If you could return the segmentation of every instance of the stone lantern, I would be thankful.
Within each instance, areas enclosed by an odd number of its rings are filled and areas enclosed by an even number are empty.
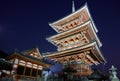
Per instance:
[[[119,80],[117,76],[117,71],[116,73],[117,68],[115,68],[112,64],[112,66],[109,70],[110,76],[110,80],[113,81],[119,81]]]

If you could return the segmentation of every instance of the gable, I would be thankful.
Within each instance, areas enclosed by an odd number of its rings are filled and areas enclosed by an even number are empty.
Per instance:
[[[42,57],[40,53],[38,48],[34,48],[23,52],[21,53],[32,56],[39,59],[42,59]]]

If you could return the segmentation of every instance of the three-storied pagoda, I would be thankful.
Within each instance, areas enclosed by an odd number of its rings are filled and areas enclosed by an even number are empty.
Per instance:
[[[69,65],[75,69],[78,71],[75,74],[75,75],[84,76],[90,75],[92,72],[91,66],[93,65],[97,65],[101,63],[105,63],[106,61],[103,56],[100,50],[100,48],[102,45],[98,38],[96,33],[98,32],[98,31],[93,21],[88,9],[87,4],[86,4],[81,8],[79,10],[75,11],[74,4],[73,5],[72,11],[74,11],[69,15],[61,19],[49,24],[58,34],[52,36],[46,39],[54,45],[57,46],[57,52],[49,53],[51,54],[46,54],[46,57],[49,58],[59,61],[62,65],[63,63],[63,67],[65,67]]]

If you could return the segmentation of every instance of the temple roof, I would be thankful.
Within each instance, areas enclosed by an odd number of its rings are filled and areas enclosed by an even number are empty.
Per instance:
[[[95,31],[98,32],[97,28],[96,27],[90,14],[89,11],[87,3],[85,5],[80,8],[76,11],[58,20],[54,22],[50,23],[49,24],[55,31],[59,33],[60,32],[56,29],[55,28],[55,26],[61,26],[63,24],[72,20],[75,20],[73,19],[79,16],[81,11],[84,10],[86,10],[89,16],[92,21]]]
[[[93,54],[91,56],[97,59],[98,62],[99,60],[99,63],[106,63],[106,61],[100,51],[98,46],[97,46],[96,42],[92,42],[94,43],[90,43],[86,45],[73,48],[61,51],[51,53],[44,55],[47,57],[53,57],[57,58],[60,57],[67,56],[80,53],[81,52],[88,51],[86,50],[91,50]]]
[[[74,18],[76,14],[77,14],[87,7],[87,5],[82,6],[81,8],[76,11],[64,17],[51,23],[49,23],[50,26],[58,25],[62,23],[64,23],[70,21],[70,20],[68,20],[70,17],[73,17]],[[72,19],[71,19],[72,20]],[[66,21],[67,20],[67,21]]]
[[[35,53],[39,56],[40,60],[42,57],[39,51],[38,47],[35,47],[21,52],[23,54],[29,55],[33,53],[34,54]],[[37,56],[36,58],[38,58]]]
[[[94,31],[93,24],[91,20],[88,20],[88,21],[79,26],[76,27],[71,29],[72,30],[68,30],[64,32],[60,33],[59,33],[48,38],[46,38],[47,40],[53,44],[55,44],[53,43],[57,41],[55,40],[63,39],[61,38],[68,37],[70,35],[77,33],[81,31],[89,28],[89,29],[91,32],[92,30],[91,35],[94,36],[99,46],[101,47],[102,45],[99,39]]]
[[[14,52],[9,56],[5,59],[9,60],[14,58],[18,58],[23,59],[29,61],[31,61],[38,64],[42,65],[46,67],[49,67],[51,64],[46,63],[43,59],[39,59],[29,55],[21,53],[22,52],[15,52],[17,51]]]
[[[66,35],[67,35],[73,32],[77,32],[81,30],[78,30],[79,29],[86,25],[89,24],[90,21],[88,21],[79,26],[77,26],[78,27],[72,28],[71,30],[67,30],[68,31],[62,32],[62,33],[59,33],[52,36],[48,38],[47,38],[48,41],[52,40],[52,39],[58,39],[58,38],[66,37]],[[76,31],[77,30],[77,31]]]

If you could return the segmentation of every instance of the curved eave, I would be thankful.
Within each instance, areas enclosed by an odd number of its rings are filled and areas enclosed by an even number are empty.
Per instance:
[[[96,44],[95,47],[99,55],[97,56],[100,57],[101,63],[106,63],[107,62],[103,56],[103,55],[100,50],[100,49]]]
[[[94,27],[92,22],[91,20],[90,26],[96,39],[97,43],[99,46],[100,47],[102,47],[102,44],[99,39],[96,33],[97,32],[95,32],[93,27]]]
[[[43,63],[39,61],[34,60],[30,58],[25,57],[19,54],[19,53],[15,53],[11,55],[6,58],[8,60],[16,58],[22,59],[23,61],[23,59],[27,61],[28,61],[39,64],[45,67],[49,67],[51,65]]]
[[[54,42],[57,38],[61,38],[63,35],[64,37],[69,33],[70,33],[74,31],[77,31],[81,28],[85,26],[90,24],[90,27],[94,35],[97,42],[100,48],[102,45],[102,44],[99,39],[94,29],[94,26],[91,20],[90,20],[86,22],[81,25],[76,27],[72,29],[62,33],[58,33],[57,35],[54,35],[46,39],[49,41],[49,42],[56,46],[54,43]]]
[[[66,31],[61,33],[59,33],[48,38],[47,39],[48,41],[52,41],[51,40],[61,36],[62,35],[64,35],[76,30],[83,27],[84,26],[90,23],[90,21],[88,21],[84,23],[83,24],[71,29],[71,30]]]
[[[90,13],[90,11],[86,2],[86,9],[88,13],[88,15],[89,15],[93,25],[95,31],[98,32],[98,30],[95,24],[94,25],[94,21]]]
[[[54,57],[52,58],[57,57],[65,56],[68,55],[66,56],[72,55],[78,53],[79,55],[80,52],[84,52],[86,49],[86,51],[90,50],[94,50],[92,52],[94,56],[94,58],[96,58],[99,63],[106,63],[106,61],[102,55],[99,48],[98,47],[96,43],[97,42],[94,42],[83,46],[70,49],[62,51],[55,52],[48,55],[44,55],[49,58],[50,58]]]
[[[53,26],[65,20],[66,19],[67,19],[72,16],[76,15],[77,13],[82,11],[82,10],[86,8],[86,5],[82,6],[81,8],[74,12],[69,15],[66,16],[54,22],[48,24],[51,26]]]
[[[61,55],[65,53],[69,53],[68,52],[70,53],[77,50],[82,50],[93,46],[97,43],[95,42],[82,46],[78,47],[65,50],[56,52],[55,52],[52,53],[44,56],[49,57],[60,55]]]
[[[55,44],[54,43],[50,38],[46,38],[46,40],[55,46],[57,45]]]
[[[81,50],[89,47],[94,46],[95,42],[91,43],[90,44],[78,47],[65,50],[62,51],[54,52],[50,54],[45,55],[46,57],[50,57],[58,55],[61,55],[65,53],[74,51],[79,50]]]
[[[92,17],[88,8],[87,2],[85,5],[73,13],[72,13],[69,15],[63,18],[56,21],[52,23],[49,23],[49,27],[50,25],[56,32],[61,33],[56,29],[53,27],[58,26],[60,25],[56,25],[66,20],[67,19],[68,19],[73,16],[77,14],[83,10],[84,9],[86,9],[89,16],[93,24],[94,28],[95,31],[98,32],[98,30],[95,25]]]

